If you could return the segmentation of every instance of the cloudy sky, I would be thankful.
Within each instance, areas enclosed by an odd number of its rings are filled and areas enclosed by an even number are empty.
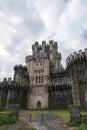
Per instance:
[[[73,52],[77,50],[87,48],[87,0],[0,0],[0,80],[4,77],[12,77],[13,75],[13,68],[15,64],[25,64],[25,56],[31,54],[31,47],[34,42],[37,41],[42,42],[40,41],[45,40],[48,42],[49,40],[53,40],[58,42],[59,50],[62,54],[62,63],[64,67],[65,65],[65,60],[68,55]]]

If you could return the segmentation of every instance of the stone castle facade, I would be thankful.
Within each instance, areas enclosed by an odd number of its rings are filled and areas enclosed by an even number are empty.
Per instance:
[[[41,45],[37,42],[36,41],[34,45],[32,45],[32,55],[30,55],[25,58],[26,66],[18,65],[17,64],[14,68],[14,78],[12,81],[9,77],[8,81],[6,78],[0,83],[0,109],[6,108],[8,109],[11,103],[12,104],[20,104],[21,108],[39,109],[52,108],[66,108],[71,104],[78,105],[83,109],[87,109],[87,49],[83,50],[85,51],[79,50],[79,52],[75,52],[66,58],[66,68],[64,69],[61,64],[61,53],[58,52],[58,43],[51,40],[48,44],[44,41],[43,40]]]

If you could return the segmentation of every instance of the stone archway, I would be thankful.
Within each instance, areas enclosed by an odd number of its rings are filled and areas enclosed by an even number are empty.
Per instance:
[[[41,102],[39,100],[37,103],[37,108],[40,109],[41,109]]]

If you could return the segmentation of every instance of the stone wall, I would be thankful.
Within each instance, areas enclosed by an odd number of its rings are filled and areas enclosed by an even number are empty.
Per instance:
[[[8,79],[4,79],[1,83],[0,81],[0,109],[9,109],[10,104],[20,104],[21,107],[28,107],[24,105],[27,105],[27,93],[29,88],[29,84],[22,82],[24,83],[20,82],[17,82],[10,79],[6,80]]]
[[[28,102],[28,108],[33,109],[41,109],[48,108],[48,92],[46,87],[42,86],[34,86],[36,87],[32,87],[30,90]],[[39,102],[39,107],[38,105]]]
[[[87,91],[87,51],[86,49],[83,53],[80,49],[79,53],[74,53],[74,55],[71,55],[66,59],[70,61],[67,62],[67,71],[68,69],[70,79],[72,79],[72,84],[73,94],[73,98],[74,100],[73,101],[75,105],[79,105],[82,109],[87,109],[87,101],[86,97]]]

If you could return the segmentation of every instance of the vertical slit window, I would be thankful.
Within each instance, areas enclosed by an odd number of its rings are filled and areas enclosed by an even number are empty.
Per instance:
[[[40,82],[40,75],[39,77],[39,84]]]
[[[36,83],[38,83],[38,77],[36,75]]]
[[[41,83],[43,83],[43,76],[41,76]]]

